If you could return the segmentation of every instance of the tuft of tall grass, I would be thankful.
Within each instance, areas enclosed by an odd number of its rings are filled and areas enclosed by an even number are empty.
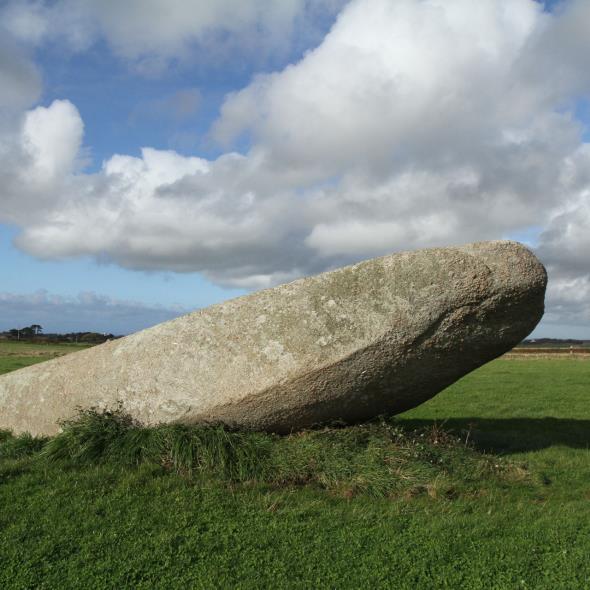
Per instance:
[[[134,420],[126,414],[120,408],[113,410],[100,410],[95,407],[84,411],[80,411],[76,418],[61,423],[62,431],[56,436],[49,440],[42,450],[41,455],[51,461],[66,460],[75,464],[83,464],[100,462],[111,459],[127,463],[141,462],[144,445],[132,435],[141,430]]]
[[[32,455],[41,451],[46,443],[48,439],[41,437],[33,437],[28,433],[24,433],[14,437],[9,431],[3,430],[0,433],[0,459],[18,459],[23,457]]]
[[[146,463],[159,464],[177,473],[232,482],[250,482],[278,487],[312,485],[346,497],[362,494],[381,497],[408,494],[427,494],[433,497],[452,498],[458,488],[478,487],[481,479],[524,481],[511,475],[517,468],[499,457],[479,453],[465,440],[451,434],[439,426],[413,431],[404,430],[392,420],[383,419],[361,425],[299,432],[286,436],[257,432],[231,430],[221,425],[163,425],[145,428],[120,410],[90,410],[80,412],[76,418],[62,424],[62,432],[44,445],[40,455],[48,461],[66,461],[74,464],[113,463],[128,467]]]
[[[262,433],[233,431],[220,425],[198,426],[172,425],[158,427],[152,430],[155,437],[159,440],[161,456],[164,463],[177,471],[191,474],[196,471],[224,479],[239,481],[264,478],[264,466],[268,461],[274,436]]]
[[[65,461],[80,465],[91,463],[116,463],[128,466],[149,462],[158,462],[178,472],[191,474],[196,470],[232,480],[246,480],[257,474],[271,443],[271,436],[260,433],[232,431],[220,425],[193,426],[177,425],[162,425],[155,427],[144,427],[126,414],[120,408],[113,410],[100,410],[94,408],[80,412],[76,418],[62,423],[62,431],[44,446],[41,455],[49,461]]]

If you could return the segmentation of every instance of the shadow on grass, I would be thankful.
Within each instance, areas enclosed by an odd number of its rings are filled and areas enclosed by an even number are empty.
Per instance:
[[[469,432],[469,439],[481,450],[504,453],[512,453],[539,450],[557,445],[567,446],[573,448],[590,448],[590,420],[551,418],[521,418],[495,419],[474,417],[435,420],[415,419],[400,419],[399,423],[405,428],[417,429],[428,428],[436,424],[463,437]]]

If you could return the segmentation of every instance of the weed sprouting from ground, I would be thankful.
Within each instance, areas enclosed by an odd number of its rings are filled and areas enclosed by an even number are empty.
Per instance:
[[[383,419],[362,425],[305,431],[283,436],[267,433],[232,430],[220,425],[162,425],[154,427],[144,427],[119,409],[112,411],[92,409],[80,412],[76,418],[62,424],[62,432],[43,444],[39,458],[52,462],[65,462],[79,466],[106,463],[130,467],[146,463],[159,464],[172,471],[191,477],[195,476],[235,483],[257,483],[274,487],[312,485],[346,497],[362,494],[379,497],[427,494],[432,497],[450,498],[460,490],[472,494],[484,478],[497,482],[523,480],[514,473],[527,473],[522,468],[496,456],[479,453],[463,438],[456,436],[437,425],[421,430],[406,431],[393,420]]]

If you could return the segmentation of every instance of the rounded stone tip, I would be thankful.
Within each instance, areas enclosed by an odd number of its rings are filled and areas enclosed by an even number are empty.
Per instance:
[[[547,273],[544,266],[531,250],[520,242],[505,240],[480,242],[461,246],[462,250],[479,257],[489,268],[493,270],[497,280],[504,282],[506,288],[534,289],[545,290],[547,283]]]

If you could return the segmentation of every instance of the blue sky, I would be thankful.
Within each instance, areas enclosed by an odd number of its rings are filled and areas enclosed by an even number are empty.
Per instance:
[[[0,46],[0,80],[15,90],[0,96],[0,259],[3,271],[0,289],[0,330],[38,322],[48,331],[93,330],[127,333],[187,311],[295,278],[391,251],[488,239],[518,238],[534,247],[549,269],[548,314],[534,335],[590,338],[590,266],[587,261],[590,208],[590,81],[584,59],[590,49],[590,12],[585,1],[547,2],[543,14],[533,0],[483,0],[476,9],[464,0],[452,0],[442,7],[436,0],[375,0],[292,2],[273,6],[264,0],[239,3],[222,0],[215,7],[172,1],[164,13],[155,1],[138,18],[131,1],[126,9],[90,2],[80,6],[61,0],[54,2],[6,1],[0,8],[7,46]]]
[[[128,64],[115,57],[102,42],[98,47],[81,54],[70,54],[55,46],[42,53],[37,60],[44,76],[44,88],[41,102],[45,104],[66,97],[76,105],[85,123],[85,142],[92,158],[89,170],[98,169],[103,161],[115,153],[138,155],[142,145],[163,149],[173,149],[185,155],[192,155],[196,152],[205,157],[214,157],[220,154],[220,147],[207,140],[207,133],[211,123],[218,114],[220,103],[228,92],[246,85],[253,73],[248,65],[218,68],[173,64],[155,77],[145,77],[134,72]],[[177,113],[157,107],[178,93],[197,91],[200,97],[192,113]]]

